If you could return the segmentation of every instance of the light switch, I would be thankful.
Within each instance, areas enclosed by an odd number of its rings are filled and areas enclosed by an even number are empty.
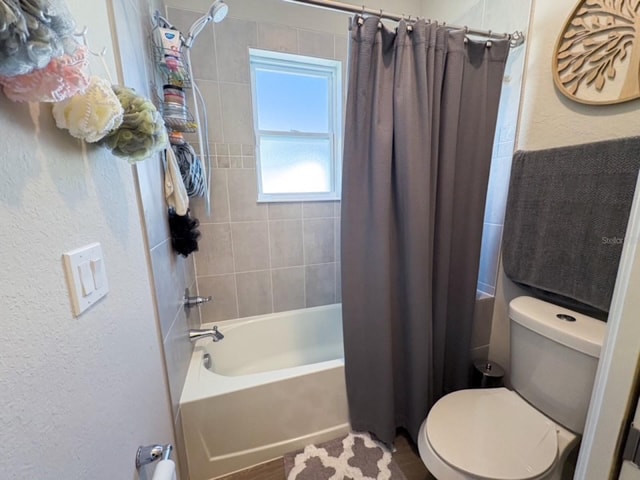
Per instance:
[[[90,263],[94,284],[96,289],[102,288],[106,280],[104,272],[104,262],[102,258],[91,259]]]
[[[78,270],[80,277],[82,288],[82,292],[84,297],[90,295],[96,288],[94,281],[92,270],[89,262],[83,262],[78,266]]]
[[[108,284],[101,245],[97,242],[63,254],[63,262],[69,290],[73,313],[78,316],[108,293]]]

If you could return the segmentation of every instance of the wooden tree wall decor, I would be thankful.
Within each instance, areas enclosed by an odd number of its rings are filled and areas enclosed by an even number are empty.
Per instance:
[[[640,0],[581,0],[565,25],[556,45],[553,63],[554,78],[556,85],[564,95],[578,102],[595,105],[605,105],[629,101],[640,97],[640,42],[638,38],[640,34]]]

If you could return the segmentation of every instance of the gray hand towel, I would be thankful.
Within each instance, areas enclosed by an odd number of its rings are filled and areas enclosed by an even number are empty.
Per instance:
[[[564,298],[573,306],[581,304],[608,313],[613,291],[640,164],[640,137],[634,137],[539,151],[517,151],[514,156],[506,213],[502,254],[505,273],[512,281],[556,296],[560,301]]]

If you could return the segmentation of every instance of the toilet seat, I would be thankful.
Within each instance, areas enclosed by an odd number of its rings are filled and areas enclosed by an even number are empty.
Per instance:
[[[504,388],[463,390],[445,396],[434,405],[420,431],[421,456],[424,445],[432,462],[436,457],[458,473],[457,478],[504,480],[525,480],[538,478],[553,467],[558,455],[558,445],[556,425],[515,393]],[[429,469],[427,458],[422,457]]]

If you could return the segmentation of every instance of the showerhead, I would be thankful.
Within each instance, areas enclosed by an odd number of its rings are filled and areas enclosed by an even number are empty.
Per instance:
[[[218,0],[213,3],[208,12],[214,23],[219,23],[224,20],[228,13],[229,8],[227,4],[222,0]]]
[[[188,31],[187,37],[184,43],[185,48],[191,48],[195,39],[210,22],[219,23],[227,16],[229,8],[227,4],[222,0],[216,0],[211,6],[207,14],[195,21]]]

